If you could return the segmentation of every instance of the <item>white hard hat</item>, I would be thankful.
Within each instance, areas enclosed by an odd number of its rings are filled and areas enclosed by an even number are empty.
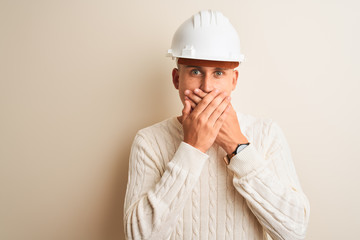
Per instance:
[[[240,41],[237,32],[226,17],[222,13],[210,10],[205,11],[201,11],[187,20],[178,28],[173,37],[171,48],[168,51],[167,56],[174,58],[182,58],[219,61],[242,62],[245,56],[240,51]]]

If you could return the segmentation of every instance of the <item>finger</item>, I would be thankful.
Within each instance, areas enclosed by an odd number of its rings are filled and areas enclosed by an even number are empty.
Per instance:
[[[217,120],[214,125],[214,129],[217,131],[220,131],[220,129],[225,121],[230,111],[230,105],[229,103],[223,112]]]
[[[197,106],[192,113],[194,117],[198,117],[207,107],[214,99],[215,97],[219,95],[219,91],[216,89],[208,94]]]
[[[201,89],[195,89],[194,92],[198,97],[203,98],[205,97],[208,93],[203,92]]]
[[[191,111],[191,106],[190,101],[185,99],[184,104],[185,104],[183,109],[182,112],[182,121],[184,121],[189,115]]]
[[[230,102],[230,107],[229,111],[232,112],[236,113],[234,108],[233,107],[231,103]]]
[[[201,117],[206,118],[204,119],[209,119],[210,117],[213,113],[225,99],[227,97],[225,92],[222,92],[222,93],[215,97],[208,105],[201,115]],[[206,98],[207,97],[203,98],[206,99]]]
[[[188,100],[190,103],[192,108],[194,109],[195,108],[197,104],[189,98],[186,96],[185,95],[185,100]]]
[[[193,92],[189,90],[186,90],[185,93],[186,96],[190,99],[196,104],[198,104],[202,99]]]
[[[212,113],[210,116],[208,121],[214,125],[218,119],[228,107],[230,104],[230,97],[225,97],[221,103],[218,106]]]

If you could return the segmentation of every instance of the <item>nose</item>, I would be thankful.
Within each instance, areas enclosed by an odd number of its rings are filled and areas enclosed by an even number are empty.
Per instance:
[[[213,80],[211,76],[207,74],[205,74],[202,80],[200,88],[203,92],[207,93],[212,92],[210,91],[214,90],[214,87]]]

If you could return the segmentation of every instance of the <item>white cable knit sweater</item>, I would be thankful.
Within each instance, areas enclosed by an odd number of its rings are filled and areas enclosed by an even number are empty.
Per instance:
[[[206,154],[183,142],[183,133],[182,126],[175,117],[171,118],[139,131],[134,140],[130,156],[128,182],[124,210],[124,221],[126,237],[130,239],[228,239],[240,239],[244,240],[253,239],[267,239],[268,234],[274,239],[304,239],[309,218],[310,210],[309,203],[300,186],[293,163],[289,147],[282,131],[278,124],[270,119],[257,118],[253,116],[237,113],[241,130],[251,144],[231,159],[231,163],[227,167],[222,159],[226,154],[222,148],[215,144],[210,148]]]

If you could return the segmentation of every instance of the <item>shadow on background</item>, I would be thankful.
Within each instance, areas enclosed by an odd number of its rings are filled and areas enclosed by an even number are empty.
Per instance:
[[[136,87],[133,91],[133,99],[122,99],[127,105],[131,103],[131,108],[137,109],[137,111],[133,111],[129,114],[124,114],[125,121],[130,127],[120,134],[119,142],[124,143],[118,146],[118,151],[114,160],[112,169],[109,169],[110,180],[108,192],[107,202],[103,224],[103,236],[107,236],[107,239],[125,239],[124,234],[124,225],[123,221],[124,211],[124,201],[128,177],[129,156],[132,143],[137,131],[143,128],[170,117],[174,111],[174,106],[171,106],[171,98],[170,103],[168,98],[169,94],[174,97],[174,101],[179,101],[176,89],[169,93],[165,92],[169,90],[169,84],[172,85],[171,78],[171,68],[166,67],[159,64],[159,68],[143,69],[140,79],[134,79]],[[155,69],[162,69],[161,74]]]

